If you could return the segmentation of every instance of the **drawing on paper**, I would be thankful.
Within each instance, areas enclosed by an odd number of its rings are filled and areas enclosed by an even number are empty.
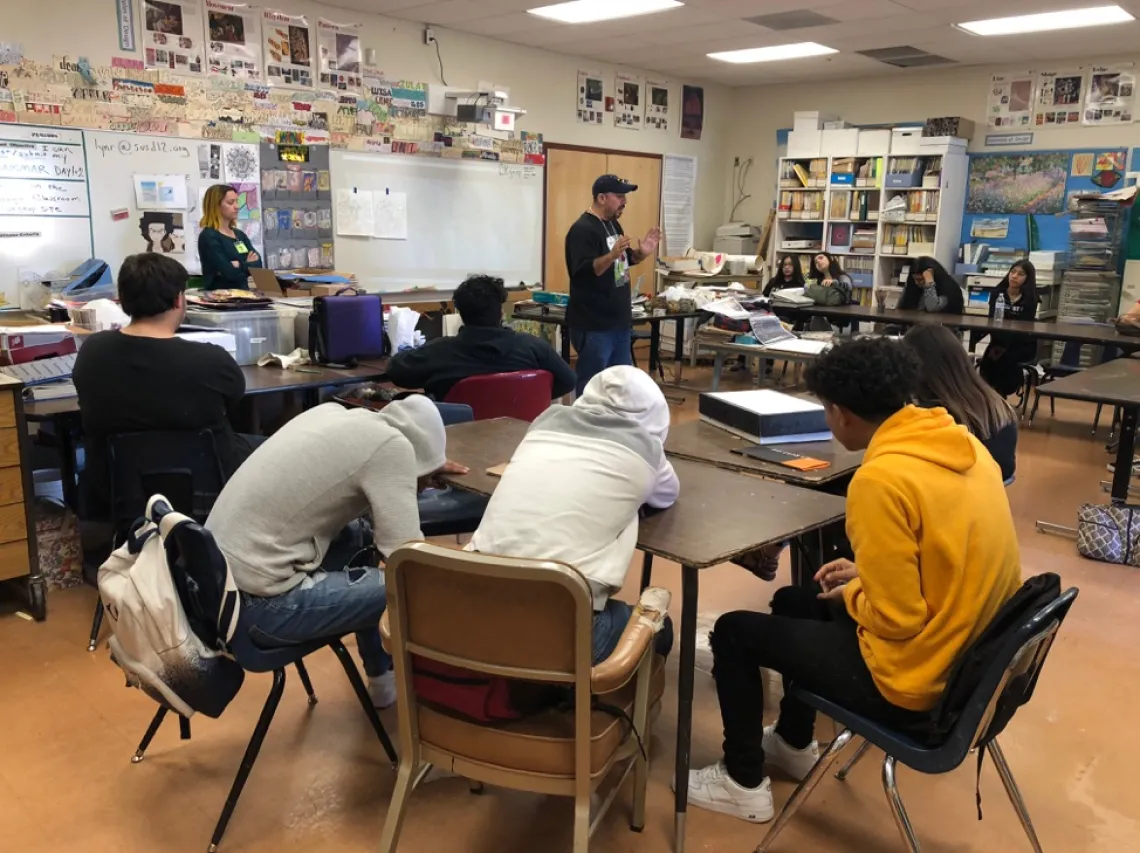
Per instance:
[[[255,182],[258,174],[258,165],[256,151],[253,146],[235,145],[227,149],[225,155],[226,180],[230,182]]]
[[[1015,155],[979,155],[970,158],[969,191],[966,208],[966,213],[990,213],[1053,214],[1062,212],[1066,179],[1068,175],[1071,155],[1064,152]]]
[[[146,211],[140,216],[139,223],[140,232],[145,245],[143,251],[169,255],[184,255],[186,242],[183,213],[162,211]]]

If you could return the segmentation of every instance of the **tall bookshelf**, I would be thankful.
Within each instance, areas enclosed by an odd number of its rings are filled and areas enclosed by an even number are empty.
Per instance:
[[[958,250],[966,188],[968,161],[964,151],[913,155],[835,156],[807,158],[790,157],[780,159],[777,195],[777,217],[773,235],[772,268],[774,274],[781,258],[789,253],[799,258],[806,275],[814,255],[824,250],[835,254],[852,278],[857,300],[869,305],[875,289],[901,287],[901,275],[920,256],[932,256],[952,272]],[[903,198],[907,206],[901,222],[883,221],[887,204],[897,198]]]

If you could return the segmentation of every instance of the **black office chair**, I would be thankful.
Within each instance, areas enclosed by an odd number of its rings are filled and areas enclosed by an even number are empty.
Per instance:
[[[108,437],[107,456],[111,489],[110,502],[113,533],[112,550],[125,540],[125,534],[134,521],[145,514],[147,502],[152,495],[161,494],[167,497],[174,509],[204,523],[225,482],[225,477],[211,430],[194,431],[148,431],[116,434]],[[100,598],[96,605],[87,651],[95,651],[103,617],[103,604]]]
[[[1057,363],[1043,366],[1044,374],[1033,386],[1034,400],[1026,425],[1031,428],[1038,409],[1041,395],[1038,386],[1082,371],[1087,368],[1080,365],[1080,357],[1083,344],[1075,341],[1067,341],[1063,347],[1061,360]],[[1097,403],[1091,433],[1096,436],[1104,404]],[[1118,410],[1114,409],[1113,421],[1110,431],[1110,441],[1114,432],[1119,415]],[[1050,415],[1055,416],[1056,397],[1049,396]],[[1104,361],[1105,351],[1101,348],[1098,361]],[[1028,397],[1028,388],[1025,393]]]
[[[488,503],[488,498],[448,486],[442,489],[428,489],[418,498],[421,531],[426,537],[457,535],[475,532],[481,521]],[[464,404],[436,402],[445,426],[474,421],[473,407]]]
[[[922,773],[939,774],[956,769],[973,749],[985,744],[1035,853],[1043,852],[1014,778],[997,741],[989,732],[1000,697],[1027,700],[1032,693],[1050,647],[1079,590],[1071,588],[1045,606],[1027,615],[1006,634],[999,651],[992,659],[969,701],[940,745],[930,747],[847,710],[833,702],[792,685],[788,691],[820,713],[828,716],[843,728],[787,802],[755,852],[765,853],[847,744],[856,735],[865,741],[836,776],[843,781],[872,744],[885,752],[882,774],[883,785],[897,826],[910,851],[918,853],[920,846],[896,785],[896,761]]]
[[[217,850],[257,757],[284,691],[287,666],[294,666],[306,691],[310,708],[318,703],[303,661],[304,657],[326,646],[331,648],[337,656],[393,769],[397,762],[397,755],[350,654],[339,636],[327,637],[300,644],[267,649],[254,643],[242,612],[229,648],[238,664],[249,673],[273,672],[272,685],[214,830],[208,849],[209,853]],[[197,524],[186,524],[176,528],[171,534],[175,539],[180,560],[192,559],[225,560],[213,539]],[[146,751],[170,710],[165,706],[160,706],[145,733],[131,761],[137,764],[144,759]],[[181,740],[190,740],[190,720],[179,715]]]

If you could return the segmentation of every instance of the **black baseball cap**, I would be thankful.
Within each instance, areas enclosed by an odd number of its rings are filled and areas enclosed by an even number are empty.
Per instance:
[[[604,193],[624,194],[636,191],[639,187],[635,184],[632,184],[612,174],[607,174],[596,179],[593,185],[593,197]]]

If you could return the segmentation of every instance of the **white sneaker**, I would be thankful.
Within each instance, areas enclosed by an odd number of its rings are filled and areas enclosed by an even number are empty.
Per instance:
[[[387,709],[396,703],[397,694],[394,670],[390,670],[380,676],[376,677],[369,677],[368,684],[368,690],[374,706],[379,709]]]
[[[775,730],[775,724],[764,728],[762,743],[764,752],[766,769],[770,767],[778,768],[796,781],[802,781],[809,773],[819,758],[818,744],[814,740],[804,749],[794,749]]]
[[[692,805],[709,810],[730,815],[754,823],[762,823],[772,820],[774,812],[770,780],[766,777],[758,787],[750,789],[741,786],[731,778],[722,761],[704,768],[689,771],[688,800]]]

